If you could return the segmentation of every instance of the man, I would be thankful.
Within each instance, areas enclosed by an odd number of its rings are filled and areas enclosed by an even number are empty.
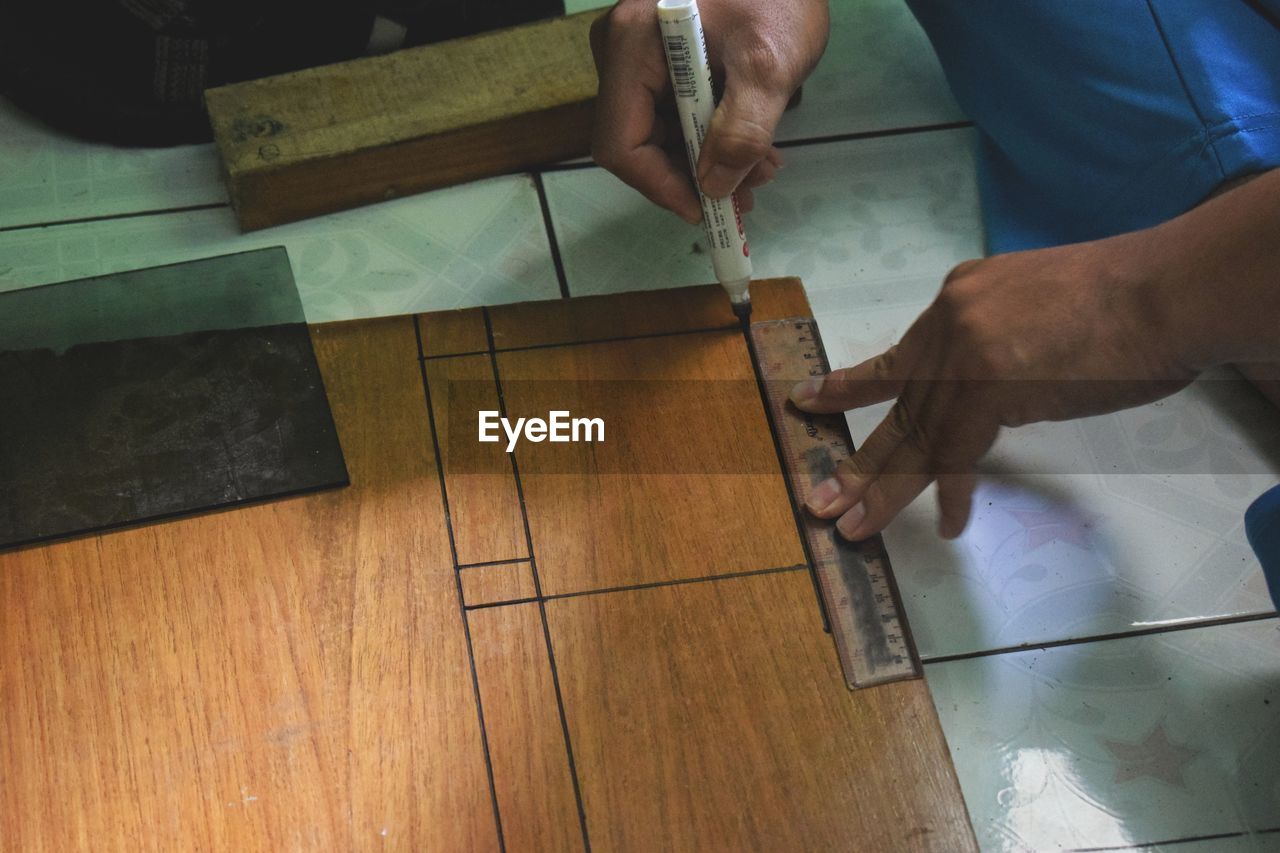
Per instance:
[[[896,345],[872,360],[796,386],[791,399],[803,410],[832,413],[896,397],[892,411],[832,479],[813,488],[807,507],[854,540],[873,535],[936,479],[942,536],[957,537],[968,523],[977,463],[1004,427],[1104,413],[1149,402],[1177,391],[1208,366],[1235,364],[1280,403],[1280,78],[1280,0],[985,0],[909,0],[935,46],[955,95],[979,129],[978,176],[990,258],[962,263],[947,276],[938,296]],[[829,20],[822,0],[703,0],[701,7],[711,59],[724,70],[723,92],[697,167],[698,184],[712,197],[738,192],[749,207],[751,189],[774,178],[781,161],[771,139],[784,107],[825,49]],[[594,154],[598,162],[661,206],[696,223],[699,209],[692,185],[662,142],[678,132],[658,108],[669,88],[651,0],[622,0],[592,33],[601,83]],[[1280,490],[1272,490],[1249,511],[1250,535],[1280,599]]]

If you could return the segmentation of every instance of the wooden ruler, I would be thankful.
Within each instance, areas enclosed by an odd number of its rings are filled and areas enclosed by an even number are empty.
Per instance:
[[[800,508],[798,518],[808,557],[816,576],[846,681],[850,690],[920,676],[919,659],[911,639],[887,553],[879,535],[855,544],[838,535],[833,521],[817,519]],[[814,415],[798,411],[787,399],[792,384],[805,377],[824,375],[829,369],[814,320],[807,317],[752,324],[751,337],[769,412],[782,455],[790,489],[798,502],[813,486],[833,475],[837,462],[853,453],[853,447],[843,415]]]

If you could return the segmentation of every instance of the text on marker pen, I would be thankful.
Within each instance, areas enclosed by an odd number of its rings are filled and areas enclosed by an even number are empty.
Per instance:
[[[698,160],[715,107],[710,67],[708,62],[704,34],[695,0],[659,0],[657,7],[658,20],[691,170],[696,177]],[[717,280],[723,285],[738,316],[750,305],[749,288],[752,266],[736,199],[732,195],[724,199],[711,199],[698,187],[704,227]]]

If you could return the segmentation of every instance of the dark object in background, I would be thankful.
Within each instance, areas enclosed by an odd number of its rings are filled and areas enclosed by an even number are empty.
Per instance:
[[[212,139],[200,96],[205,88],[354,58],[364,54],[376,15],[382,15],[407,27],[406,46],[432,42],[563,14],[563,0],[403,0],[394,3],[371,0],[30,0],[0,6],[0,93],[53,126],[91,140],[130,145],[171,145]]]
[[[285,251],[276,248],[0,294],[0,548],[348,483],[346,468]]]

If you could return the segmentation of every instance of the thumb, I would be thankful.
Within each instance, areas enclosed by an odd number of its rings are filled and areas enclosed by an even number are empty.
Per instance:
[[[758,71],[734,75],[734,68],[727,66],[724,96],[714,113],[701,152],[697,169],[699,187],[708,197],[721,198],[729,196],[751,170],[771,153],[774,132],[791,95],[791,87],[776,82],[770,73]]]

